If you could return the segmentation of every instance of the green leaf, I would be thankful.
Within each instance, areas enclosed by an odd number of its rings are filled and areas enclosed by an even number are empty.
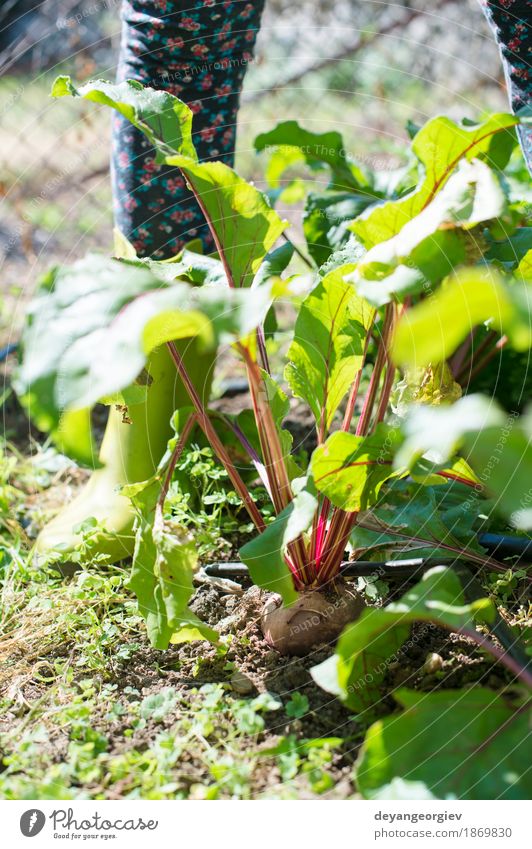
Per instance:
[[[431,203],[403,227],[397,235],[376,245],[367,252],[348,279],[362,296],[377,307],[394,299],[402,302],[407,296],[429,290],[433,284],[438,283],[466,258],[466,231],[482,222],[498,217],[504,209],[505,198],[499,183],[492,171],[480,161],[469,163],[464,161]]]
[[[92,81],[77,89],[68,77],[59,77],[51,91],[54,96],[72,95],[102,103],[120,112],[145,134],[156,149],[158,162],[179,167],[189,183],[214,234],[218,250],[231,285],[238,287],[249,286],[263,259],[287,225],[270,206],[265,196],[222,162],[199,162],[191,138],[191,111],[183,102],[168,93],[155,90],[133,81],[113,85],[103,81]]]
[[[334,250],[334,251],[318,270],[319,277],[322,278],[336,269],[351,264],[354,266],[365,254],[366,250],[352,233],[349,240],[342,246]]]
[[[346,152],[342,137],[338,132],[334,131],[318,134],[305,130],[295,121],[287,121],[279,124],[271,131],[259,135],[255,140],[255,147],[257,151],[274,148],[280,148],[280,157],[274,157],[267,174],[271,184],[275,189],[280,183],[282,174],[287,166],[302,160],[312,167],[327,165],[331,170],[331,184],[339,187],[350,188],[355,190],[370,186],[370,179]]]
[[[352,286],[344,281],[345,271],[350,268],[345,266],[330,273],[320,281],[303,302],[296,321],[294,338],[287,355],[289,362],[285,371],[285,377],[295,395],[302,398],[309,404],[318,425],[328,429],[339,406],[352,384],[361,365],[364,341],[374,311],[358,297]]]
[[[146,267],[156,276],[166,283],[170,283],[179,278],[187,280],[196,285],[219,285],[228,286],[227,279],[221,260],[185,249],[171,259],[159,261],[148,258],[138,258],[134,260],[125,260],[139,267]]]
[[[310,193],[307,197],[303,219],[303,230],[310,254],[319,267],[326,262],[332,253],[344,245],[352,235],[346,225],[355,217],[361,213],[374,199],[371,195],[351,192],[347,193],[330,192],[322,194]]]
[[[183,156],[171,156],[166,159],[167,164],[179,167],[185,175],[196,196],[200,199],[203,212],[216,237],[218,250],[233,285],[237,288],[250,286],[265,257],[288,224],[280,218],[262,193],[237,175],[233,169],[221,162],[211,162],[197,163]]]
[[[405,439],[394,460],[399,468],[412,468],[420,456],[428,456],[431,461],[442,466],[458,451],[468,462],[482,483],[493,496],[495,506],[518,527],[525,529],[532,527],[532,511],[526,509],[530,503],[530,481],[532,477],[532,445],[528,419],[519,419],[516,413],[506,414],[492,399],[479,395],[468,395],[449,407],[436,408],[420,406],[413,409],[406,419],[403,428]]]
[[[399,600],[381,608],[370,608],[363,612],[362,616],[343,631],[333,656],[311,670],[314,680],[322,687],[339,696],[348,707],[359,713],[371,708],[382,698],[382,686],[390,662],[397,658],[399,650],[408,637],[412,623],[419,621],[431,623],[450,629],[474,629],[476,619],[491,621],[494,615],[494,604],[488,599],[480,599],[466,605],[460,580],[451,568],[439,566],[427,571],[420,582],[406,592]]]
[[[177,152],[197,161],[197,155],[191,138],[192,122],[192,113],[188,106],[176,97],[166,92],[149,88],[134,80],[129,80],[116,84],[100,80],[90,81],[77,88],[69,76],[60,76],[54,82],[51,93],[53,97],[71,96],[83,98],[115,109],[146,135],[156,151],[157,162],[163,162],[166,155]]]
[[[406,312],[398,323],[392,348],[392,356],[398,364],[419,367],[444,361],[454,352],[460,343],[475,326],[489,319],[491,327],[507,334],[511,345],[519,351],[527,350],[532,344],[532,325],[531,310],[532,288],[529,284],[516,281],[509,286],[497,272],[480,269],[461,270],[443,285],[434,295]]]
[[[253,280],[252,286],[260,286],[274,278],[278,278],[286,269],[290,263],[294,254],[294,247],[290,242],[286,242],[275,249],[269,252],[264,258]],[[277,319],[273,304],[264,320],[264,328],[265,338],[272,338],[278,328]]]
[[[21,361],[15,380],[16,391],[25,401],[34,421],[41,430],[50,431],[60,444],[69,446],[71,454],[83,462],[91,463],[90,434],[88,427],[88,411],[82,412],[78,403],[75,415],[65,411],[71,399],[64,397],[61,385],[63,374],[63,358],[73,344],[84,337],[96,334],[135,297],[160,287],[161,283],[146,270],[133,268],[126,270],[118,260],[111,261],[98,256],[90,256],[68,268],[55,268],[41,279],[39,290],[29,305],[21,342]],[[96,352],[90,351],[91,359]]]
[[[392,469],[392,462],[394,454],[401,442],[401,436],[398,429],[379,424],[374,434],[365,437],[339,431],[332,434],[323,445],[319,446],[313,453],[311,460],[311,468],[316,488],[326,496],[332,504],[348,512],[366,510],[376,501],[382,484],[390,478],[401,473]]]
[[[213,628],[202,622],[191,610],[187,609],[176,615],[174,626],[175,630],[170,640],[170,644],[180,644],[200,640],[205,640],[214,643],[218,642],[219,638],[219,634]]]
[[[296,691],[291,695],[290,699],[287,703],[285,709],[286,715],[291,718],[296,719],[303,717],[309,710],[309,701],[307,696]]]
[[[135,547],[129,586],[138,599],[139,610],[146,622],[148,637],[155,648],[166,649],[171,640],[178,642],[187,639],[212,639],[212,629],[199,627],[198,621],[188,609],[187,605],[194,591],[192,580],[197,563],[197,550],[193,538],[181,527],[171,520],[164,519],[161,511],[154,508],[160,486],[158,479],[131,498],[138,512]]]
[[[112,396],[131,385],[145,367],[149,352],[166,341],[197,337],[205,348],[214,348],[219,341],[232,341],[251,332],[265,316],[271,302],[268,285],[248,290],[233,290],[220,286],[197,287],[181,280],[167,285],[143,266],[96,256],[89,256],[71,266],[56,269],[46,276],[40,291],[29,307],[27,322],[22,337],[22,360],[16,376],[16,388],[40,428],[51,432],[79,460],[90,463],[90,435],[88,409],[100,399]],[[84,415],[69,415],[73,411],[83,411]]]
[[[521,271],[517,276],[521,276],[526,279],[532,279],[532,227],[520,227],[510,236],[504,240],[496,241],[492,241],[488,250],[485,255],[487,260],[500,262],[506,270],[512,270],[519,266]]]
[[[356,557],[366,551],[382,548],[420,557],[450,556],[452,552],[471,551],[480,554],[484,553],[477,541],[478,517],[485,504],[472,489],[456,481],[447,483],[441,478],[442,484],[437,486],[426,486],[407,480],[394,480],[383,490],[377,503],[366,513],[362,513],[351,535],[351,543]]]
[[[178,700],[178,694],[174,688],[168,687],[156,693],[153,693],[145,697],[140,704],[139,713],[142,719],[157,722],[163,721],[166,716],[174,711]]]
[[[243,547],[239,552],[242,560],[248,567],[253,582],[262,588],[280,594],[286,607],[298,598],[294,585],[291,573],[284,557],[287,545],[309,529],[312,523],[318,502],[315,496],[307,490],[301,489],[290,503],[261,534]]]
[[[518,279],[524,279],[532,282],[532,246],[526,253],[521,259],[515,273],[517,278]],[[528,228],[530,232],[528,239],[528,245],[532,245],[532,228]]]
[[[532,787],[526,741],[529,735],[529,718],[526,710],[514,710],[507,699],[488,689],[477,688],[424,693],[402,688],[394,694],[397,701],[404,709],[402,713],[379,720],[369,728],[356,765],[356,782],[359,790],[366,799],[394,799],[393,783],[403,779],[422,785],[435,799],[529,799]]]
[[[288,266],[294,254],[294,247],[290,242],[286,242],[270,252],[265,256],[253,281],[253,286],[261,285],[271,278],[280,276]]]
[[[513,129],[520,121],[512,114],[501,113],[492,115],[483,124],[462,126],[445,117],[439,116],[428,122],[416,135],[412,144],[412,150],[423,170],[423,176],[416,189],[404,197],[372,207],[360,216],[352,225],[352,229],[368,248],[393,237],[403,228],[405,224],[417,215],[429,204],[451,175],[462,158],[469,160],[476,158],[498,168],[504,167],[515,144],[515,133]]]

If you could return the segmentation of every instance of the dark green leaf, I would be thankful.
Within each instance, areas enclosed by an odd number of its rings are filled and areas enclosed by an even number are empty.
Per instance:
[[[373,724],[368,731],[356,767],[357,786],[364,798],[396,799],[392,784],[401,778],[422,785],[435,799],[529,799],[532,789],[530,766],[526,742],[529,736],[529,716],[526,709],[515,710],[507,700],[489,689],[478,688],[424,693],[402,688],[393,695],[404,709],[401,714],[388,717]]]
[[[303,230],[310,254],[319,267],[326,262],[333,252],[344,245],[352,235],[346,225],[355,217],[361,213],[374,199],[371,195],[359,193],[343,193],[329,192],[324,194],[318,194],[310,193],[307,197],[303,221]]]
[[[317,499],[309,490],[301,489],[291,502],[261,534],[243,547],[239,552],[242,560],[248,567],[253,581],[256,585],[281,595],[286,606],[294,602],[297,598],[290,570],[284,558],[287,545],[309,529],[312,523],[317,506]]]
[[[480,554],[484,553],[477,541],[479,521],[478,516],[485,504],[474,490],[458,482],[445,483],[442,477],[440,486],[424,486],[408,480],[394,480],[381,493],[379,501],[366,513],[361,514],[351,536],[351,543],[355,553],[359,556],[367,550],[382,548],[421,557],[451,556],[453,552],[467,550]]]
[[[529,258],[525,261],[530,264],[530,273],[522,276],[532,278],[532,227],[520,227],[510,236],[506,239],[492,242],[486,254],[486,259],[491,261],[495,260],[501,263],[508,270],[513,270],[529,253]]]
[[[294,247],[290,242],[286,242],[279,247],[271,251],[265,256],[253,281],[254,286],[260,285],[266,282],[272,277],[280,276],[287,268],[294,254]]]
[[[495,506],[517,526],[523,529],[532,528],[532,511],[530,507],[530,484],[532,477],[532,443],[530,437],[528,418],[519,419],[515,413],[507,414],[488,397],[477,395],[469,395],[449,407],[432,408],[420,406],[413,409],[403,425],[405,440],[395,459],[399,467],[412,467],[418,458],[427,455],[433,463],[443,465],[458,451],[466,459],[481,482],[493,496]]]

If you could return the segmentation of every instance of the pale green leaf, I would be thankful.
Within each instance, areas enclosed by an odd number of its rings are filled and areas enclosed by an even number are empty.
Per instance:
[[[304,300],[297,317],[293,341],[287,355],[289,361],[285,371],[285,377],[295,395],[302,398],[309,404],[318,425],[328,429],[339,406],[352,384],[361,365],[365,336],[374,312],[344,279],[345,273],[350,268],[345,266],[326,275]]]
[[[439,116],[429,121],[416,135],[412,144],[412,151],[419,161],[424,174],[416,189],[400,199],[373,206],[352,223],[352,229],[368,248],[391,238],[401,230],[407,222],[420,213],[432,200],[452,174],[462,158],[469,160],[476,158],[501,168],[505,165],[515,144],[514,128],[520,121],[512,114],[500,113],[492,115],[483,123],[474,125],[459,125],[447,117]]]
[[[405,313],[398,324],[392,346],[392,356],[398,364],[420,367],[446,360],[475,326],[489,320],[491,327],[507,334],[511,345],[518,350],[527,350],[532,344],[532,285],[516,281],[509,286],[497,271],[477,268],[459,271],[440,288],[436,293]]]
[[[372,247],[362,258],[348,280],[354,284],[358,292],[377,307],[393,299],[403,301],[407,296],[429,290],[433,284],[438,283],[466,258],[466,231],[480,223],[498,217],[504,209],[505,198],[499,182],[491,170],[479,160],[469,163],[464,160],[439,193],[416,217],[407,222],[395,236]]]

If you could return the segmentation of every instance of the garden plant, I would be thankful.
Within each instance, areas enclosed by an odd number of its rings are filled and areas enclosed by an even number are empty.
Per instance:
[[[413,622],[431,623],[468,637],[510,670],[514,683],[502,694],[480,686],[421,694],[403,687],[394,695],[401,711],[370,726],[357,768],[357,783],[365,796],[422,792],[429,796],[526,797],[527,757],[518,742],[526,735],[531,678],[526,649],[502,620],[484,587],[487,574],[506,575],[510,566],[483,545],[481,533],[511,529],[525,538],[532,525],[530,414],[525,408],[526,384],[496,379],[508,355],[526,375],[531,339],[532,230],[525,169],[516,146],[516,115],[494,114],[477,123],[437,117],[412,132],[410,161],[395,171],[370,171],[355,162],[339,132],[313,133],[289,121],[256,138],[256,150],[269,152],[266,195],[221,162],[199,162],[192,141],[192,114],[178,98],[131,82],[114,85],[98,80],[78,87],[66,76],[54,83],[53,95],[85,98],[119,111],[147,136],[159,161],[180,169],[199,204],[216,248],[208,257],[194,241],[169,262],[138,258],[129,243],[118,234],[114,259],[96,255],[50,270],[29,310],[15,388],[38,427],[50,433],[61,450],[88,467],[97,464],[91,414],[96,403],[107,403],[127,428],[129,406],[157,391],[153,352],[165,346],[175,367],[179,401],[172,417],[173,436],[155,474],[121,489],[135,515],[135,542],[129,588],[135,593],[152,645],[159,649],[188,640],[218,640],[217,632],[188,609],[199,556],[193,536],[164,506],[177,464],[194,433],[204,434],[257,533],[239,552],[253,582],[268,593],[262,615],[263,636],[280,653],[306,655],[317,645],[337,643],[335,653],[312,671],[315,680],[361,717],[373,718],[389,664],[408,640]],[[343,576],[346,559],[373,561],[376,582],[383,556],[426,563],[426,571],[403,595],[380,608]],[[219,349],[239,362],[248,382],[252,408],[232,415],[209,410],[210,368]],[[315,449],[296,452],[284,423],[293,398],[307,405],[314,419]],[[270,352],[278,322],[287,309],[297,313],[282,375],[272,369]],[[304,203],[302,227],[307,245],[296,247],[274,205]],[[461,772],[462,737],[475,755]],[[298,176],[304,168],[317,179],[313,189]],[[257,491],[266,492],[271,506],[265,511]],[[198,386],[198,358],[208,365]],[[501,401],[478,391],[487,386]],[[453,730],[434,734],[440,723]]]

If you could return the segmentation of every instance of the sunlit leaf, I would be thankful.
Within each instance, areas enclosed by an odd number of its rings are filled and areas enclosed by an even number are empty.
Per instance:
[[[466,259],[467,243],[467,231],[481,222],[496,218],[502,213],[505,205],[505,198],[497,178],[486,165],[478,161],[471,163],[462,160],[457,170],[431,202],[415,217],[406,223],[395,236],[374,246],[363,256],[349,279],[355,286],[358,292],[374,305],[379,306],[393,299],[400,301],[413,294],[430,291],[432,285],[438,283]]]
[[[191,137],[192,123],[192,113],[188,106],[177,98],[165,91],[149,88],[134,80],[129,80],[115,84],[100,80],[89,81],[77,87],[69,76],[60,76],[54,82],[51,93],[53,97],[71,96],[80,97],[115,109],[146,135],[157,152],[158,161],[163,162],[165,156],[174,152],[179,152],[193,159],[198,159]]]
[[[444,185],[463,157],[469,161],[475,158],[500,168],[504,167],[516,142],[514,128],[520,120],[511,114],[500,113],[492,115],[483,123],[475,125],[458,125],[449,118],[440,116],[428,121],[416,135],[412,143],[412,151],[419,161],[424,175],[415,190],[398,200],[389,201],[369,209],[353,223],[352,228],[366,246],[370,247],[393,237],[413,218],[427,206]]]
[[[159,162],[179,167],[188,181],[215,236],[217,250],[224,265],[230,285],[237,287],[249,286],[263,259],[287,225],[271,207],[263,194],[236,174],[233,169],[219,161],[199,162],[191,137],[191,124],[192,114],[188,106],[171,94],[146,87],[139,82],[129,81],[115,85],[100,80],[89,82],[78,88],[74,85],[69,77],[58,77],[51,92],[56,97],[70,95],[96,101],[112,108],[121,113],[144,133],[156,149]]]
[[[361,365],[364,339],[374,311],[357,295],[353,288],[343,279],[348,266],[331,272],[319,282],[303,302],[296,321],[294,338],[287,355],[289,361],[285,371],[285,377],[295,395],[304,399],[309,405],[315,417],[318,427],[329,428],[335,413],[354,380],[357,372]]]
[[[316,488],[325,495],[336,506],[348,512],[366,510],[377,500],[380,489],[385,481],[401,472],[393,470],[392,464],[394,454],[401,442],[401,436],[398,429],[380,424],[374,434],[365,437],[339,431],[332,434],[322,446],[318,446],[311,457],[311,468]]]
[[[489,320],[491,327],[507,334],[511,345],[518,350],[527,350],[532,344],[532,285],[516,281],[509,286],[495,270],[479,269],[460,270],[431,297],[406,312],[398,323],[392,348],[392,355],[398,364],[419,367],[443,361],[451,355],[473,327]]]
[[[231,283],[237,288],[250,286],[265,257],[288,224],[280,218],[263,194],[236,174],[233,169],[221,162],[211,162],[197,163],[183,156],[171,156],[166,159],[167,164],[179,167],[185,175],[195,194],[200,198],[203,212],[216,236],[218,251],[228,272]]]

